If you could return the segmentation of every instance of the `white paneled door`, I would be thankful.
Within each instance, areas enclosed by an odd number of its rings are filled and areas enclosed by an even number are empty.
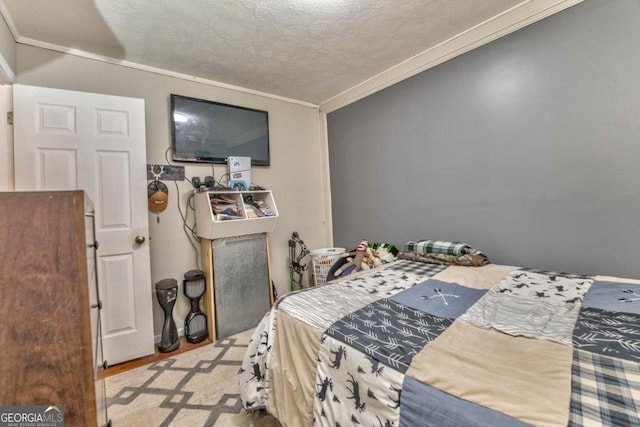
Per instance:
[[[154,337],[152,312],[153,296],[150,274],[150,259],[148,241],[148,229],[144,100],[122,97],[21,85],[14,85],[14,149],[15,187],[17,191],[83,189],[94,203],[96,214],[96,233],[98,244],[98,277],[100,298],[103,304],[102,323],[105,358],[111,365],[154,353]]]

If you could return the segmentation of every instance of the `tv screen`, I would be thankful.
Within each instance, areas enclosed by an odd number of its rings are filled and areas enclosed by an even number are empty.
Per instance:
[[[270,165],[269,149],[268,112],[183,96],[171,94],[172,147],[174,161],[213,163],[225,163],[228,156],[242,156],[251,157],[251,166],[266,166]]]

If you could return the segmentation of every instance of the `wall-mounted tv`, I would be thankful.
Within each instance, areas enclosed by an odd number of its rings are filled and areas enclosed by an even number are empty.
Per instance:
[[[228,156],[242,156],[251,157],[251,166],[266,166],[270,165],[269,148],[268,111],[264,111],[172,94],[171,95],[171,115],[173,160],[184,162],[217,163],[224,164]]]

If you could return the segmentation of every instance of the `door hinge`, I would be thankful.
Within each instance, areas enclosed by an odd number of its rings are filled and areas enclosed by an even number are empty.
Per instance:
[[[12,125],[13,125],[13,112],[7,112],[7,124]]]

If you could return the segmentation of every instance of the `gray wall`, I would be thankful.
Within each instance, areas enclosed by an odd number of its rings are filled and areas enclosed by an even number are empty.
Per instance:
[[[640,0],[587,1],[503,38],[454,59],[328,115],[328,128],[334,236],[334,245],[353,248],[362,237],[402,245],[409,239],[435,239],[463,241],[485,252],[493,262],[584,274],[603,274],[640,278],[640,55]]]

